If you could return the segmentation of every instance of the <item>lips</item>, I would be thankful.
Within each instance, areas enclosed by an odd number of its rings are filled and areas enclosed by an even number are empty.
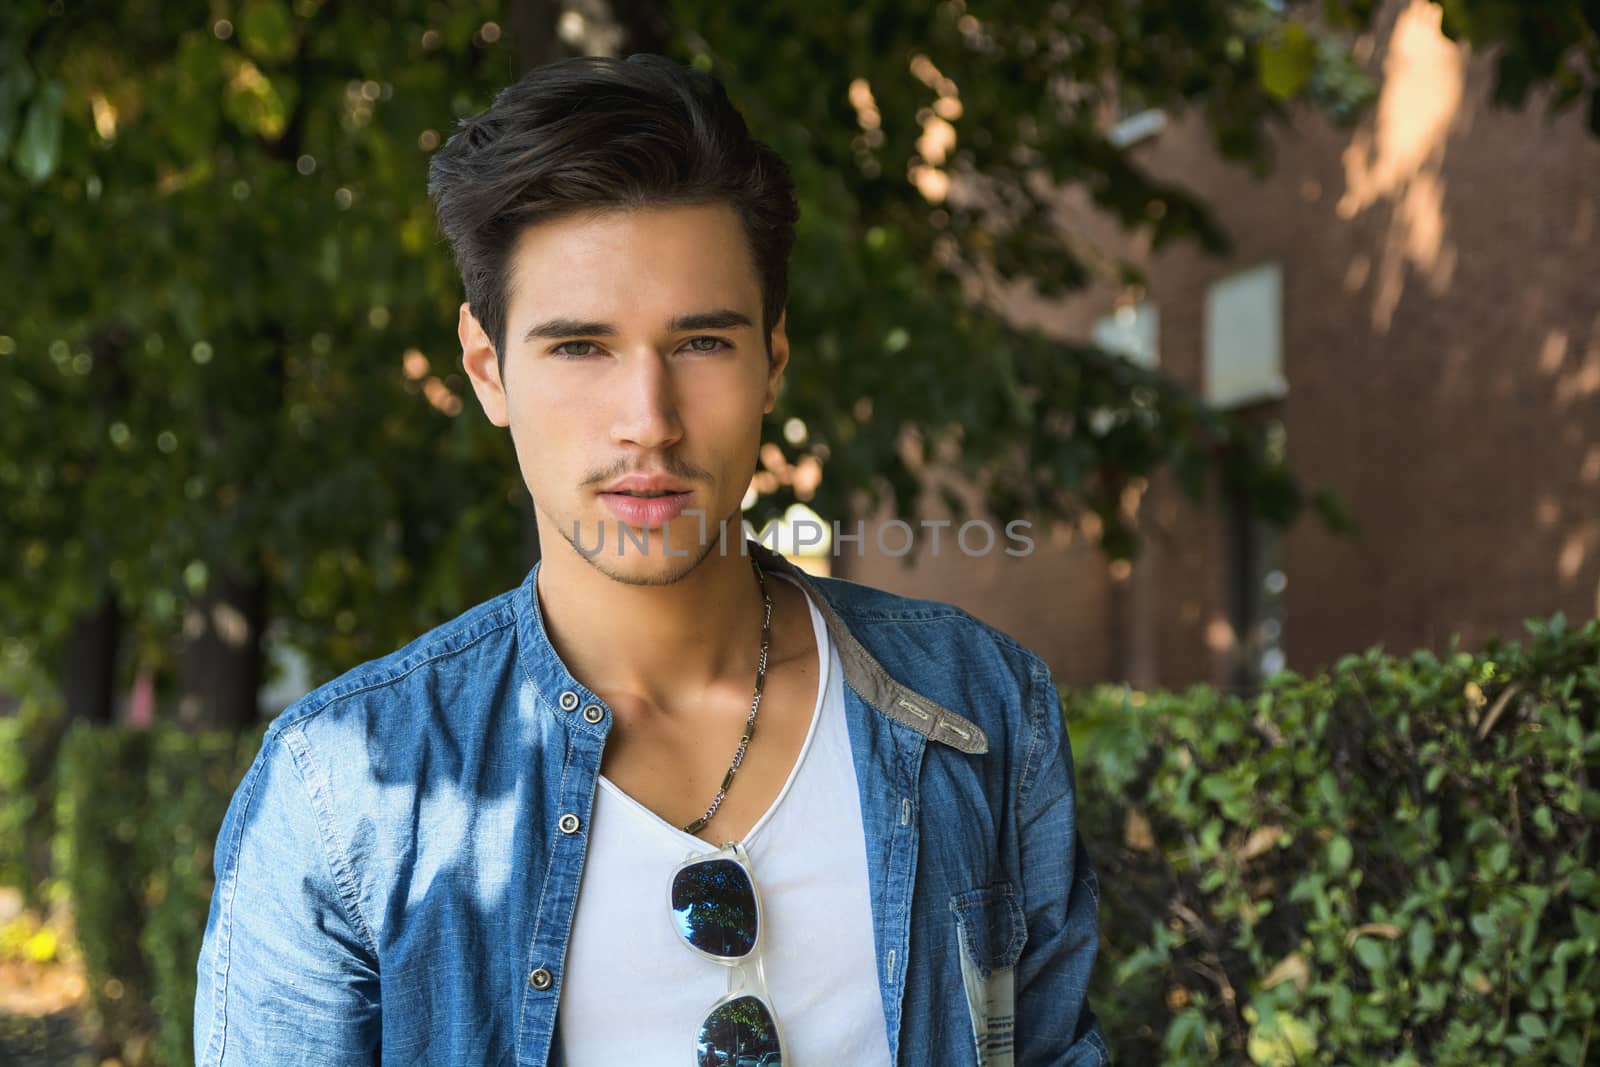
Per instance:
[[[603,493],[626,493],[647,494],[688,492],[689,488],[663,475],[657,474],[634,474],[622,478],[603,489]]]
[[[617,519],[631,526],[647,528],[663,525],[680,514],[692,499],[692,492],[685,490],[658,496],[637,496],[615,491],[606,491],[599,494],[600,500]]]

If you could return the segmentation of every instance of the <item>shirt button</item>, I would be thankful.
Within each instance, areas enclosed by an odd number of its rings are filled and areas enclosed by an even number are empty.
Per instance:
[[[577,815],[573,813],[566,813],[559,818],[558,823],[558,827],[565,834],[573,834],[577,832],[580,825],[580,821]]]
[[[569,712],[577,708],[579,701],[579,696],[574,690],[566,690],[561,693],[559,699],[559,704],[562,710]]]
[[[542,967],[533,971],[529,977],[529,984],[536,990],[543,991],[549,989],[553,983],[551,972]]]
[[[598,704],[589,704],[584,707],[582,714],[585,720],[592,724],[597,724],[604,718],[604,710]]]

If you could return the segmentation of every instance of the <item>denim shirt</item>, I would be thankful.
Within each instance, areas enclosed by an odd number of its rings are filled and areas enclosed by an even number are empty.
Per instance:
[[[560,1062],[556,1013],[611,709],[567,670],[547,636],[535,590],[537,565],[521,586],[312,692],[274,720],[227,810],[214,851],[215,886],[199,962],[193,1038],[200,1066],[282,1064],[546,1065]],[[892,1060],[906,1065],[1106,1064],[1111,1060],[1085,992],[1097,946],[1098,883],[1076,828],[1071,754],[1052,678],[1039,657],[958,608],[807,574],[752,540],[745,546],[763,568],[797,580],[821,611],[843,666],[847,720],[865,833],[878,979]]]

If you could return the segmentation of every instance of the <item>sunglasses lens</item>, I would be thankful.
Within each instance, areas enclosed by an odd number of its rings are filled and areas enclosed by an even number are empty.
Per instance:
[[[782,1059],[775,1021],[764,1003],[755,996],[742,996],[720,1006],[709,1015],[702,1026],[697,1043],[697,1059],[700,1067],[731,1067],[747,1065],[758,1067],[781,1067]]]
[[[757,911],[754,889],[746,870],[734,860],[718,859],[693,864],[680,870],[674,878],[671,891],[671,903],[678,932],[694,947],[705,953],[726,959],[740,959],[753,951],[757,938]]]

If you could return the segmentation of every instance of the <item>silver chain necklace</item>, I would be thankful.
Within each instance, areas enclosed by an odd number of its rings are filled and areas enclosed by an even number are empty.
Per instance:
[[[695,834],[706,825],[718,810],[741,764],[751,738],[763,691],[770,644],[772,608],[772,600],[768,591],[764,575],[753,556],[752,562],[761,592],[764,608],[761,645],[753,698],[740,741],[720,788],[705,813],[698,819],[682,828],[689,834]]]

